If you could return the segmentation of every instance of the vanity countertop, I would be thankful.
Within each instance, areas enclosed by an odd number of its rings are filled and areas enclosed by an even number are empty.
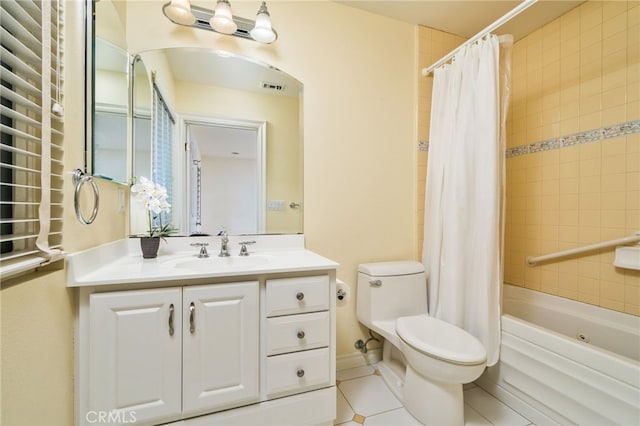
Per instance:
[[[229,247],[233,247],[232,256],[224,258],[217,257],[220,237],[173,237],[162,243],[157,259],[142,259],[138,238],[124,239],[72,254],[67,257],[67,287],[78,287],[169,281],[292,272],[328,270],[337,268],[337,263],[304,248],[304,235],[231,237]],[[236,244],[247,239],[256,240],[256,244],[249,249],[250,255],[246,257],[238,256]],[[207,242],[210,257],[201,259],[197,257],[199,248],[189,246],[193,242]]]

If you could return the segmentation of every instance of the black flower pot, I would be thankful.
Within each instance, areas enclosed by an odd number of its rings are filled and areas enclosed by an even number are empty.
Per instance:
[[[152,258],[156,258],[159,247],[160,241],[160,237],[141,237],[140,242],[143,258],[147,259]]]

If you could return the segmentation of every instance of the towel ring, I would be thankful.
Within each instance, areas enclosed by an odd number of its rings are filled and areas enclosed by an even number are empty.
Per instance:
[[[97,185],[95,181],[91,175],[85,174],[80,168],[73,171],[73,181],[75,185],[74,202],[75,212],[78,219],[81,223],[87,225],[92,224],[97,216],[99,204],[99,193]],[[79,195],[82,187],[86,182],[90,182],[92,186],[94,194],[94,207],[91,216],[87,219],[84,217],[80,207]]]

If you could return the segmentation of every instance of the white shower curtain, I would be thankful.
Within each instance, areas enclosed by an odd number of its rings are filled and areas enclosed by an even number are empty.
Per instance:
[[[500,332],[500,309],[503,251],[505,167],[505,122],[508,103],[510,64],[512,37],[491,35],[459,51],[451,64],[435,70],[434,76],[426,192],[423,261],[428,278],[429,314],[466,330],[478,338],[487,349],[487,365],[493,365],[499,360]]]

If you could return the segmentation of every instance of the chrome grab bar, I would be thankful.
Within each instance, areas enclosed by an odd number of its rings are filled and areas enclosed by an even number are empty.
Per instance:
[[[558,252],[535,257],[527,256],[527,262],[529,266],[533,266],[540,262],[582,253],[624,244],[636,243],[640,242],[640,230],[633,235],[603,242]]]

